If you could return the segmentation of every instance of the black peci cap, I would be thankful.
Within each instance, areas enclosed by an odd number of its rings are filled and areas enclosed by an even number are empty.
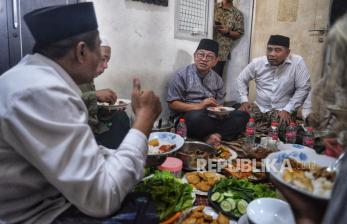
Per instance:
[[[213,52],[218,56],[219,49],[219,45],[218,42],[215,41],[210,39],[201,39],[199,44],[197,48],[197,50],[202,49],[207,50]]]
[[[29,29],[35,40],[37,45],[44,46],[63,40],[76,35],[95,30],[97,30],[98,26],[94,9],[92,2],[85,2],[83,3],[67,5],[62,5],[47,7],[35,10],[24,15],[24,19]]]
[[[282,46],[288,48],[289,48],[290,44],[290,38],[285,36],[279,35],[271,35],[268,42],[268,45],[277,45]]]

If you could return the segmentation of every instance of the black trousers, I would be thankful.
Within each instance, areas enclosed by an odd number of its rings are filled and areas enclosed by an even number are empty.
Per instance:
[[[221,78],[223,75],[224,68],[226,61],[218,61],[218,63],[212,68]]]
[[[95,136],[97,143],[111,149],[117,149],[120,144],[130,129],[130,120],[128,116],[125,111],[115,111],[113,115],[111,120],[112,124],[109,130],[100,134]]]
[[[119,210],[115,214],[110,217],[104,218],[97,218],[86,215],[79,211],[76,207],[72,206],[67,210],[56,218],[53,222],[53,224],[140,224],[144,223],[149,224],[159,224],[159,217],[156,211],[155,203],[151,200],[150,196],[146,193],[137,192],[133,192],[128,194],[125,198]]]
[[[205,109],[201,110],[195,110],[184,113],[184,117],[186,122],[188,133],[188,137],[202,139],[210,135],[210,134],[217,133],[221,134],[223,140],[231,140],[237,138],[238,135],[244,131],[249,118],[249,114],[247,112],[236,110],[232,112],[227,118],[223,119],[219,119],[210,117]]]

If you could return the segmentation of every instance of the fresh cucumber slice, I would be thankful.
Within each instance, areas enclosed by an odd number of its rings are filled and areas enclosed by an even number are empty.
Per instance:
[[[232,206],[229,201],[225,200],[221,202],[220,205],[222,210],[226,212],[230,212],[232,210]]]
[[[237,217],[241,217],[243,215],[236,209],[232,211],[233,215]]]
[[[220,194],[220,196],[218,200],[216,201],[219,203],[221,203],[224,199],[224,195],[222,194]]]
[[[220,198],[221,194],[222,193],[216,192],[211,195],[211,199],[212,201],[216,201]]]
[[[244,214],[246,212],[248,204],[247,201],[246,201],[242,199],[238,201],[237,206],[238,211],[242,214]]]
[[[235,195],[231,192],[226,192],[222,194],[226,197],[232,197]]]
[[[234,199],[230,198],[226,198],[226,202],[227,200],[231,205],[231,210],[234,210],[236,207],[236,203]]]

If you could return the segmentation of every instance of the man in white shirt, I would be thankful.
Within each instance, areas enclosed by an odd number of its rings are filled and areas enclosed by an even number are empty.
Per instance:
[[[302,105],[310,90],[310,79],[307,67],[306,66],[302,57],[291,53],[289,48],[290,42],[289,38],[281,35],[272,35],[269,39],[267,46],[267,55],[262,57],[256,58],[242,71],[237,80],[238,90],[241,100],[241,105],[240,109],[249,112],[252,110],[252,105],[248,99],[248,82],[255,79],[256,87],[256,97],[255,104],[263,114],[274,111],[280,120],[289,123],[292,111],[293,112]]]
[[[139,80],[134,79],[132,97],[132,107],[136,116],[135,123],[117,150],[111,150],[98,145],[88,124],[88,114],[77,85],[91,81],[101,59],[100,50],[100,43],[93,3],[86,2],[81,4],[48,7],[28,13],[23,17],[35,39],[34,54],[25,56],[18,64],[0,77],[0,220],[10,223],[51,223],[59,216],[70,208],[76,208],[86,216],[99,218],[112,215],[117,211],[126,195],[143,176],[147,152],[147,137],[152,129],[153,123],[161,112],[160,99],[151,91],[141,91]]]

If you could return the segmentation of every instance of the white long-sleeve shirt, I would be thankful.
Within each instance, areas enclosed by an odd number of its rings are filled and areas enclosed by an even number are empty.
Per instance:
[[[310,79],[308,70],[302,57],[298,55],[290,54],[280,66],[273,66],[269,64],[266,56],[256,58],[249,64],[246,67],[240,74],[237,80],[238,90],[242,102],[248,102],[248,82],[255,79],[256,87],[256,98],[255,102],[259,108],[264,113],[273,110],[284,110],[291,113],[292,112],[302,105],[310,90]]]
[[[310,91],[302,106],[302,116],[304,120],[305,120],[312,111],[312,105],[311,101],[312,95],[312,91]]]
[[[119,207],[125,196],[143,176],[147,150],[147,138],[143,133],[135,129],[131,129],[117,150],[111,150],[98,145],[87,123],[87,110],[80,96],[80,90],[67,73],[57,64],[51,60],[39,54],[25,56],[19,64],[0,77],[0,219],[13,223],[50,223],[60,214],[73,204],[87,215],[98,217],[104,217],[114,213]]]

